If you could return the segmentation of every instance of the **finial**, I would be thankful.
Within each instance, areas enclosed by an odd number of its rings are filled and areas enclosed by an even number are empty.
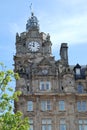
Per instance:
[[[30,7],[30,12],[32,12],[32,2],[29,7]]]
[[[26,27],[27,32],[28,31],[33,28],[39,29],[39,27],[38,20],[36,16],[34,16],[34,14],[32,10],[32,4],[31,2],[29,7],[31,15],[27,22]]]
[[[29,9],[30,7],[31,16],[33,16],[33,12],[32,3],[30,3]]]

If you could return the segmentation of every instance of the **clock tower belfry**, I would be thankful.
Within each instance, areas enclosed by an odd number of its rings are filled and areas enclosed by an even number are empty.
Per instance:
[[[39,26],[37,17],[33,15],[35,14],[32,12],[31,15],[31,19],[30,17],[28,21],[27,19],[26,30],[29,31],[33,29],[38,30],[39,30]]]

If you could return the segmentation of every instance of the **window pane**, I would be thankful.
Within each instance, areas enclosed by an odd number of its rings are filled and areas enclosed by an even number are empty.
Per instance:
[[[42,122],[42,130],[51,130],[51,119],[43,119]]]
[[[40,82],[40,90],[44,90],[45,89],[45,85],[44,82]]]
[[[33,102],[32,101],[28,101],[28,108],[27,106],[28,111],[33,111]]]
[[[29,127],[30,125],[29,130],[33,130],[33,119],[29,119]]]
[[[61,119],[60,122],[60,124],[65,124],[65,119]]]
[[[79,93],[83,93],[83,86],[79,84],[77,87],[78,94]]]
[[[46,90],[49,90],[49,85],[50,84],[46,83]]]
[[[66,130],[66,125],[62,125],[64,124],[60,125],[60,130]]]
[[[44,90],[42,91],[46,90],[50,90],[51,88],[49,80],[47,83],[47,81],[45,82],[40,82],[40,90]]]
[[[79,130],[84,130],[82,125],[79,125]]]
[[[46,125],[42,125],[42,130],[46,130]]]
[[[79,124],[82,124],[82,120],[79,120]]]
[[[47,102],[47,110],[51,110],[51,103],[49,99]]]
[[[42,122],[42,124],[51,124],[51,119],[43,119]]]
[[[46,90],[50,90],[51,89],[50,84],[50,82],[46,82]]]
[[[45,87],[44,82],[41,87],[41,90],[45,90]]]
[[[81,102],[77,102],[77,110],[80,111],[81,111]]]
[[[82,111],[86,111],[87,109],[86,105],[87,107],[86,101],[78,101],[77,104],[77,109],[79,112]]]
[[[51,110],[51,103],[48,99],[47,101],[41,101],[41,110],[45,111],[46,110]]]
[[[81,105],[82,107],[82,111],[86,111],[87,107],[86,109],[86,102],[84,101],[83,100]]]
[[[59,101],[59,110],[65,110],[65,102],[63,101]]]
[[[61,119],[60,122],[60,130],[66,130],[66,124],[65,119]]]
[[[33,125],[30,125],[30,126],[29,130],[33,130]]]
[[[87,130],[87,120],[79,120],[79,130]]]
[[[51,125],[47,125],[47,130],[51,130]]]
[[[51,119],[47,119],[47,124],[51,124]]]
[[[87,124],[87,120],[84,120],[84,124]]]
[[[46,119],[43,119],[42,122],[42,124],[46,124]]]
[[[84,125],[84,130],[87,130],[87,125]]]
[[[46,102],[45,101],[41,101],[41,110],[45,111],[46,109]]]
[[[31,119],[29,119],[29,124],[33,124],[33,120]]]
[[[78,68],[76,68],[76,74],[79,75],[80,75],[80,69]]]

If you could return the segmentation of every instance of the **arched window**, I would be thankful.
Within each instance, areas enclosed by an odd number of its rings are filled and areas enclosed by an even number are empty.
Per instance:
[[[82,84],[78,84],[77,89],[78,93],[83,93],[83,89],[84,91],[83,86]]]

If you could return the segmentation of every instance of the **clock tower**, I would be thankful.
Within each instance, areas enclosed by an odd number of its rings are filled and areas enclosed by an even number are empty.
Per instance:
[[[18,102],[15,102],[15,111],[19,110],[23,112],[24,116],[28,116],[29,118],[30,126],[30,130],[76,130],[80,130],[78,124],[79,126],[79,120],[82,121],[86,121],[86,129],[87,127],[87,118],[85,112],[87,112],[87,82],[87,78],[85,74],[85,68],[81,69],[81,67],[77,68],[78,66],[75,67],[68,64],[68,48],[67,43],[63,43],[61,44],[60,53],[60,59],[56,61],[52,53],[51,46],[52,48],[52,43],[50,39],[50,35],[40,31],[39,27],[40,28],[38,20],[34,13],[31,13],[31,15],[27,22],[26,27],[26,31],[21,33],[21,34],[16,33],[16,53],[14,57],[15,66],[14,71],[18,73],[19,73],[20,79],[16,81],[16,90],[20,90],[22,93],[20,97]],[[81,111],[81,105],[80,108],[78,106],[80,102],[80,100],[85,103],[83,108],[82,106],[82,111],[84,108],[84,114],[79,112],[80,109]],[[81,73],[77,74],[75,70],[76,70],[79,69]],[[80,88],[77,88],[77,87],[79,83]],[[81,92],[81,97],[80,97],[79,93]],[[83,92],[85,92],[85,95],[82,93]],[[83,117],[81,118],[81,113],[82,115]],[[86,70],[87,72],[87,67]]]
[[[15,72],[18,72],[20,77],[20,80],[16,81],[16,90],[21,90],[22,92],[22,99],[24,100],[24,104],[23,105],[26,103],[25,107],[26,109],[28,100],[32,100],[31,101],[35,100],[35,101],[39,100],[38,94],[42,93],[45,94],[45,92],[51,91],[52,88],[51,81],[55,76],[57,72],[56,71],[55,60],[53,56],[52,55],[51,47],[52,45],[49,34],[45,34],[44,32],[40,32],[39,28],[39,23],[37,17],[33,14],[35,13],[31,13],[31,17],[28,20],[26,26],[26,31],[21,33],[20,36],[17,32],[16,37],[16,55],[14,56],[15,66]],[[20,109],[20,106],[15,101],[15,110],[18,109],[16,110]],[[21,103],[21,95],[20,98],[19,102]],[[22,107],[21,107],[22,110],[24,108]],[[28,113],[26,112],[28,111],[24,112],[24,113]],[[28,114],[24,114],[26,115]]]

